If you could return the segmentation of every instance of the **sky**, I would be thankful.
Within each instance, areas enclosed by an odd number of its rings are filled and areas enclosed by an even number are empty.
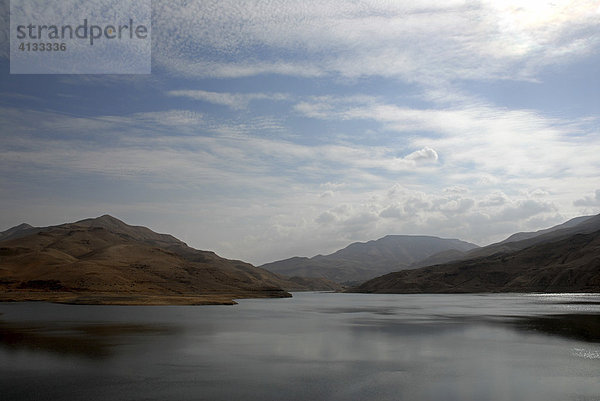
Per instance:
[[[600,213],[600,1],[336,1],[152,0],[152,73],[144,75],[93,74],[31,75],[9,74],[9,0],[0,0],[0,231],[24,222],[41,227],[109,214],[131,224],[174,235],[194,247],[258,265],[289,257],[330,253],[353,242],[376,239],[389,234],[420,234],[463,239],[483,246],[517,232],[546,228],[577,216]]]

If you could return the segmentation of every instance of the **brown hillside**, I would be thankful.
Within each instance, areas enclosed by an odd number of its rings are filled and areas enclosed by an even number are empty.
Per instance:
[[[147,228],[130,226],[111,216],[103,216],[98,218],[34,230],[32,234],[0,242],[0,295],[2,300],[44,300],[91,303],[233,303],[233,298],[256,297],[283,297],[290,296],[282,288],[293,284],[283,278],[244,262],[224,259],[211,252],[193,249],[170,235],[156,233]]]

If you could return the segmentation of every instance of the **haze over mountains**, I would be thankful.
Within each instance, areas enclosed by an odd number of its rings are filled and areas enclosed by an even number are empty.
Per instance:
[[[313,289],[311,280],[303,279],[298,283],[243,262],[221,258],[213,252],[196,250],[170,235],[156,233],[145,227],[131,226],[111,216],[105,215],[98,218],[48,227],[34,227],[22,224],[0,233],[0,285],[2,299],[50,300],[80,303],[233,303],[233,298],[256,297],[285,297],[290,295],[283,290]]]
[[[454,239],[446,239],[430,236],[389,235],[377,240],[353,243],[348,246],[329,255],[319,255],[311,258],[301,257],[295,257],[262,265],[260,267],[276,273],[291,276],[322,277],[340,283],[358,283],[389,272],[410,268],[427,258],[442,252],[454,251],[461,255],[465,252],[479,247],[477,245]]]
[[[350,290],[354,292],[393,293],[453,293],[476,292],[600,292],[600,215],[597,216],[577,218],[558,226],[532,233],[518,233],[502,242],[468,252],[458,261],[410,270],[395,272],[376,278]]]
[[[319,255],[311,258],[295,257],[262,265],[261,267],[279,274],[314,277],[322,277],[348,285],[357,285],[364,281],[392,272],[479,258],[501,253],[515,252],[536,244],[563,238],[578,233],[591,233],[600,228],[597,222],[597,216],[581,216],[553,227],[533,232],[522,232],[514,234],[502,241],[482,247],[466,242],[454,239],[444,239],[430,236],[390,235],[374,241],[354,243],[330,255]]]

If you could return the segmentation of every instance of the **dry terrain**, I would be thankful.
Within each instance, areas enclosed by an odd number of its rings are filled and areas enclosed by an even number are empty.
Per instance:
[[[294,281],[240,261],[224,259],[212,252],[193,249],[170,235],[156,233],[147,228],[128,225],[113,217],[106,215],[101,217],[57,226],[38,228],[24,224],[0,233],[0,301],[39,300],[70,303],[99,304],[233,304],[235,298],[287,297],[291,296],[286,290],[332,289],[330,283],[320,280],[305,282]]]
[[[516,251],[501,251],[491,255],[461,261],[392,273],[376,278],[350,290],[352,292],[385,293],[464,293],[487,292],[600,292],[600,231],[589,233],[580,233],[566,236],[560,239],[553,238]]]

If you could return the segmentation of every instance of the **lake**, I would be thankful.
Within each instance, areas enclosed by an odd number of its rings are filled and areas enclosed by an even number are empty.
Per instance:
[[[240,300],[238,306],[83,306],[42,303],[0,303],[0,400],[390,400],[600,400],[600,295],[585,294],[387,295],[363,294],[295,293],[292,299]]]

